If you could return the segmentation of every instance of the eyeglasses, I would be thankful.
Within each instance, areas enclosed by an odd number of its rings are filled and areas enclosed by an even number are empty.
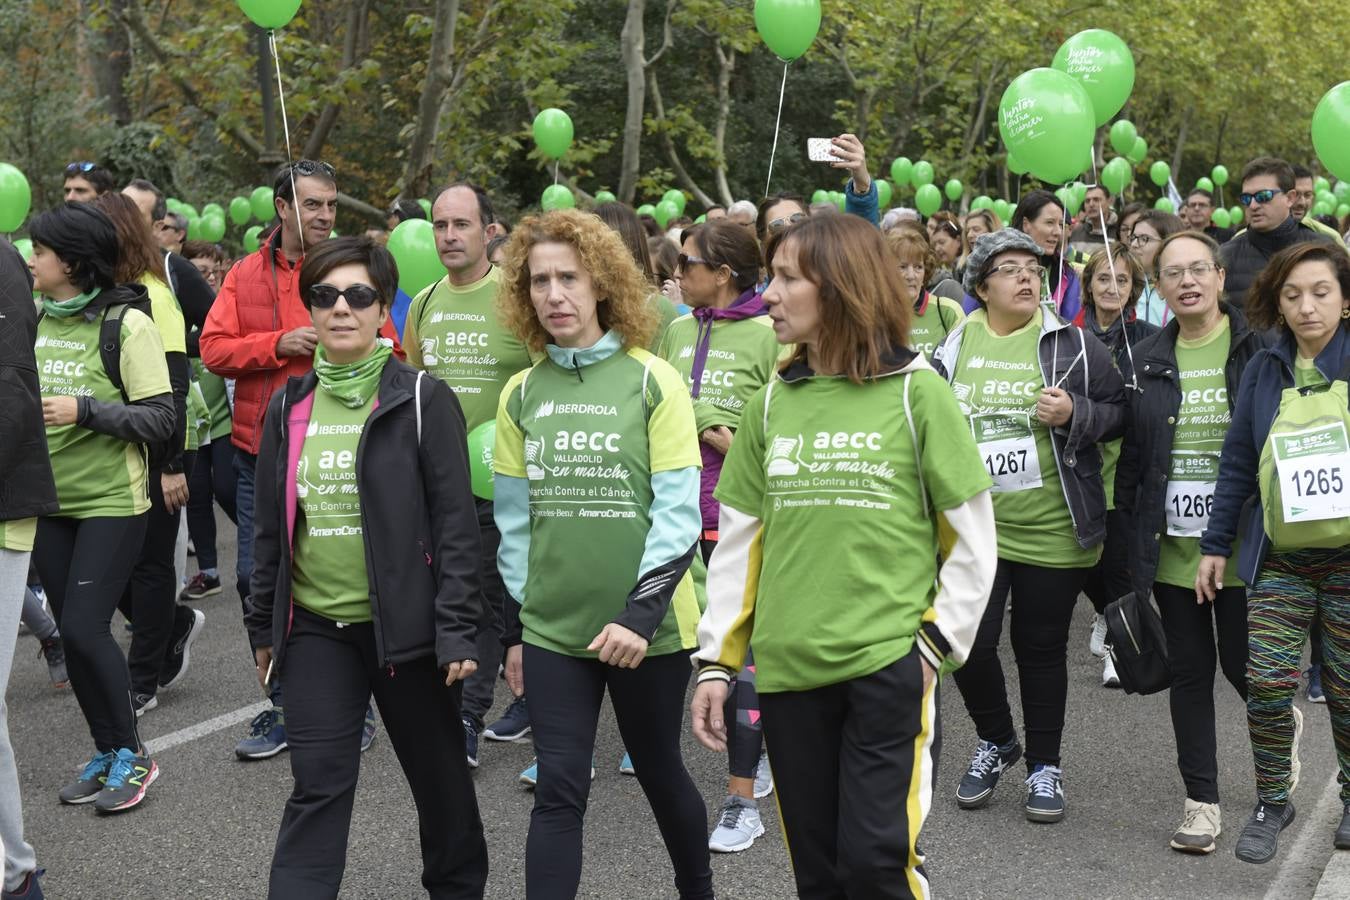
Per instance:
[[[354,310],[369,308],[379,300],[379,294],[373,287],[362,284],[355,284],[342,289],[326,283],[319,283],[311,286],[308,293],[311,308],[330,309],[335,306],[339,297],[345,298],[348,307]]]
[[[1265,204],[1270,203],[1277,194],[1284,193],[1283,189],[1264,189],[1251,193],[1241,193],[1239,196],[1239,201],[1243,207],[1248,207],[1255,203]]]
[[[1218,270],[1219,266],[1212,262],[1198,262],[1185,266],[1170,266],[1160,270],[1159,274],[1162,281],[1175,283],[1181,281],[1188,271],[1194,279],[1201,279]]]
[[[1027,273],[1033,279],[1039,280],[1047,270],[1037,263],[1023,264],[1006,263],[995,267],[990,272],[991,276],[995,275],[1007,278],[1015,278]]]
[[[1213,205],[1208,201],[1202,200],[1200,201],[1190,201],[1185,204],[1186,208],[1194,210],[1203,210],[1210,209]]]
[[[685,271],[691,265],[702,265],[714,270],[726,264],[716,264],[706,259],[682,253],[677,256],[677,271]],[[739,273],[727,266],[730,271],[733,278],[739,277]]]
[[[64,170],[66,175],[70,176],[87,173],[99,167],[97,163],[87,162],[72,162],[67,165]]]
[[[1160,238],[1143,234],[1135,233],[1130,236],[1129,242],[1132,247],[1142,247],[1147,245],[1148,243],[1161,240]]]
[[[799,212],[786,217],[775,219],[768,223],[768,229],[769,233],[777,233],[806,219],[807,214]]]
[[[331,179],[335,178],[335,170],[333,166],[321,161],[317,162],[309,160],[300,160],[290,164],[290,170],[295,175],[302,176],[310,176],[321,173]]]

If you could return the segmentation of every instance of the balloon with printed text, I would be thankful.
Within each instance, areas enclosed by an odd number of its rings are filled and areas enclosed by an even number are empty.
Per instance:
[[[1084,171],[1084,163],[1091,150],[1095,128],[1092,102],[1083,86],[1071,76],[1053,68],[1036,68],[1023,73],[1011,82],[1000,100],[998,120],[1001,137],[1010,154],[1026,165],[1030,173],[1043,181],[1062,184]]]
[[[1131,52],[1123,40],[1112,32],[1100,29],[1089,29],[1073,35],[1062,44],[1056,53],[1051,67],[1067,74],[1081,84],[1090,98],[1097,126],[1103,125],[1119,112],[1131,95],[1135,78],[1135,65]]]

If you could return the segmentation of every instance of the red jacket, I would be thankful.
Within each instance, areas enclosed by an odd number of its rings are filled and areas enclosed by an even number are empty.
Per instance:
[[[235,379],[232,444],[256,456],[260,445],[263,422],[271,395],[286,384],[287,377],[304,375],[312,369],[312,357],[278,357],[276,350],[278,341],[286,332],[312,324],[310,314],[301,301],[299,290],[299,261],[292,265],[280,251],[280,228],[268,236],[259,250],[240,260],[230,269],[208,315],[200,337],[200,354],[205,368],[220,376]],[[386,321],[380,335],[393,340],[395,352],[401,360],[404,356],[391,321]]]

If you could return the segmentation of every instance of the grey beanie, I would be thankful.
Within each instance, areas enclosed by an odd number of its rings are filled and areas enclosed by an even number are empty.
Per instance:
[[[976,288],[986,280],[990,262],[1001,253],[1014,250],[1027,252],[1039,258],[1043,255],[1042,249],[1029,235],[1019,229],[1005,228],[978,236],[968,256],[963,282],[965,293],[972,297],[976,297]]]

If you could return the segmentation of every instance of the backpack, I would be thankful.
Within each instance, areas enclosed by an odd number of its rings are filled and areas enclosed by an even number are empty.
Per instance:
[[[1264,529],[1274,548],[1281,551],[1314,548],[1334,549],[1350,545],[1350,406],[1348,402],[1350,366],[1349,362],[1328,388],[1286,388],[1281,395],[1279,408],[1261,452],[1258,473]]]
[[[148,298],[143,301],[111,304],[104,311],[100,326],[99,345],[100,360],[107,375],[115,388],[121,393],[124,403],[131,405],[121,375],[120,361],[121,353],[121,323],[127,309],[136,309],[153,319]],[[163,468],[181,450],[185,437],[179,433],[175,433],[165,440],[141,445],[147,467],[152,471]]]
[[[1123,690],[1127,693],[1150,694],[1165,690],[1170,686],[1171,672],[1166,649],[1166,640],[1160,616],[1148,599],[1141,600],[1132,592],[1109,604],[1104,613],[1108,634],[1108,648]]]

